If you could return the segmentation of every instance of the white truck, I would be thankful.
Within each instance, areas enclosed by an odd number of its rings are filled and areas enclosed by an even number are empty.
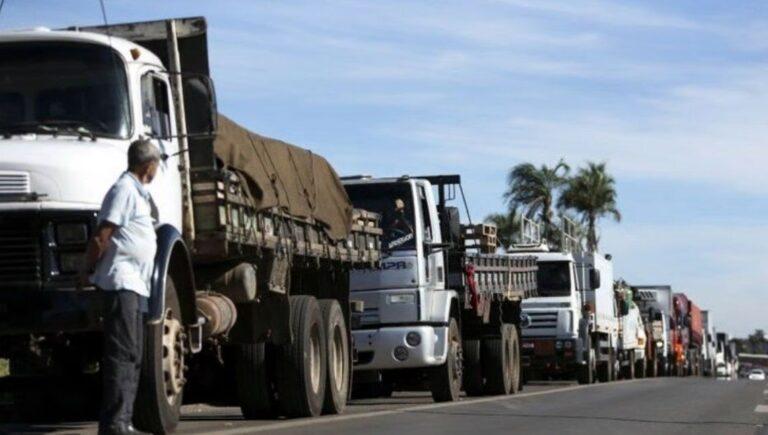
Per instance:
[[[147,317],[142,373],[135,413],[135,426],[157,434],[172,431],[179,420],[181,404],[186,400],[239,405],[247,419],[279,415],[294,417],[341,412],[346,404],[351,376],[349,274],[353,268],[375,266],[379,257],[378,217],[361,210],[354,210],[333,168],[323,159],[306,150],[254,134],[217,114],[208,68],[206,22],[201,17],[52,31],[44,29],[0,33],[0,272],[0,358],[10,359],[11,375],[1,379],[0,392],[12,391],[16,408],[27,416],[42,417],[72,402],[78,392],[97,400],[101,342],[102,292],[92,288],[74,291],[84,246],[95,229],[97,211],[108,188],[126,168],[126,152],[132,140],[150,138],[166,156],[150,189],[157,208],[157,250]]]
[[[703,363],[702,370],[702,374],[705,376],[711,377],[715,376],[716,366],[716,355],[717,340],[711,311],[707,310],[702,310],[702,324],[704,332],[704,343],[702,347],[702,359]]]
[[[435,401],[458,401],[462,384],[468,395],[515,393],[520,388],[519,335],[521,301],[536,293],[536,262],[532,257],[513,258],[495,253],[495,226],[461,226],[458,208],[447,205],[460,193],[466,207],[459,175],[385,177],[346,177],[343,182],[354,205],[380,214],[382,218],[382,258],[380,270],[356,270],[351,276],[352,298],[364,302],[364,313],[353,331],[357,360],[355,367],[355,388],[367,395],[385,395],[396,389],[429,389]]]
[[[671,327],[673,314],[672,307],[672,288],[668,285],[637,285],[632,287],[634,292],[634,299],[640,310],[645,322],[650,322],[652,335],[647,339],[653,343],[649,348],[650,355],[649,359],[656,362],[648,366],[648,377],[664,376],[671,374],[674,363],[673,358],[673,331]]]
[[[715,358],[715,373],[717,378],[721,378],[730,379],[735,377],[738,371],[736,360],[733,350],[730,345],[730,335],[724,332],[717,332],[716,335],[717,344]]]
[[[633,379],[637,377],[645,377],[647,372],[646,350],[647,338],[645,325],[639,308],[633,300],[633,292],[630,286],[622,280],[615,282],[615,293],[619,315],[619,354],[620,376],[624,379]]]
[[[575,378],[581,383],[592,383],[597,379],[606,382],[616,379],[618,363],[618,342],[619,324],[613,289],[613,271],[610,256],[584,251],[565,226],[561,231],[562,238],[560,251],[550,251],[549,245],[540,241],[541,230],[531,230],[536,224],[524,219],[521,232],[529,236],[510,250],[512,257],[533,255],[537,258],[538,270],[537,278],[539,289],[538,296],[524,301],[522,314],[523,360],[526,378],[553,377]],[[567,220],[563,220],[563,225],[572,226]]]

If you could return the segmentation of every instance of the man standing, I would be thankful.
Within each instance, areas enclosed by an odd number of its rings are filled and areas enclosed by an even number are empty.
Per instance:
[[[133,407],[137,392],[142,358],[144,334],[144,317],[150,292],[149,286],[156,249],[156,238],[154,226],[157,216],[157,211],[145,186],[151,182],[156,174],[161,157],[159,150],[149,140],[136,140],[130,146],[128,152],[128,168],[106,194],[98,218],[99,223],[93,238],[89,241],[80,278],[81,286],[90,282],[104,292],[104,342],[102,372],[103,386],[99,432],[106,435],[143,434],[132,426]]]

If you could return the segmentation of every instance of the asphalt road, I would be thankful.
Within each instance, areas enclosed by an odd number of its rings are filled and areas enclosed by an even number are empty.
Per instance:
[[[433,404],[427,395],[418,393],[397,394],[391,398],[353,402],[345,415],[310,419],[261,421],[251,422],[243,421],[237,408],[215,408],[199,405],[185,406],[179,433],[197,434],[210,433],[225,435],[258,433],[332,435],[361,433],[388,435],[417,434],[421,435],[538,433],[597,434],[768,434],[768,384],[763,381],[734,380],[730,381],[705,378],[659,378],[588,386],[566,384],[528,385],[520,395],[467,399],[455,403]],[[51,425],[0,424],[0,433],[95,433],[95,423],[72,423]]]

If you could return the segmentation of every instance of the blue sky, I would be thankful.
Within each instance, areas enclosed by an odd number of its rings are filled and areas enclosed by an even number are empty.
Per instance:
[[[502,207],[500,198],[507,168],[522,161],[553,164],[562,156],[575,167],[587,160],[606,161],[617,179],[623,222],[602,224],[602,250],[614,254],[616,273],[634,284],[669,283],[712,311],[718,328],[740,335],[766,326],[768,267],[768,194],[768,149],[763,145],[768,135],[768,13],[764,2],[680,1],[619,2],[558,0],[386,1],[124,1],[106,0],[110,22],[205,14],[209,21],[212,65],[222,111],[257,132],[303,145],[327,157],[341,173],[388,175],[460,172],[475,220]],[[100,23],[98,1],[7,0],[0,19],[0,29]]]

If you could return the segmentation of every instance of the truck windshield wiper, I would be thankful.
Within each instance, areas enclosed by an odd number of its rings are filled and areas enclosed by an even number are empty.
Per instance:
[[[28,122],[9,125],[0,127],[0,134],[7,138],[14,134],[32,133],[49,134],[55,136],[62,134],[75,134],[80,138],[87,137],[95,142],[97,136],[80,121],[58,120],[47,120],[42,122]]]

